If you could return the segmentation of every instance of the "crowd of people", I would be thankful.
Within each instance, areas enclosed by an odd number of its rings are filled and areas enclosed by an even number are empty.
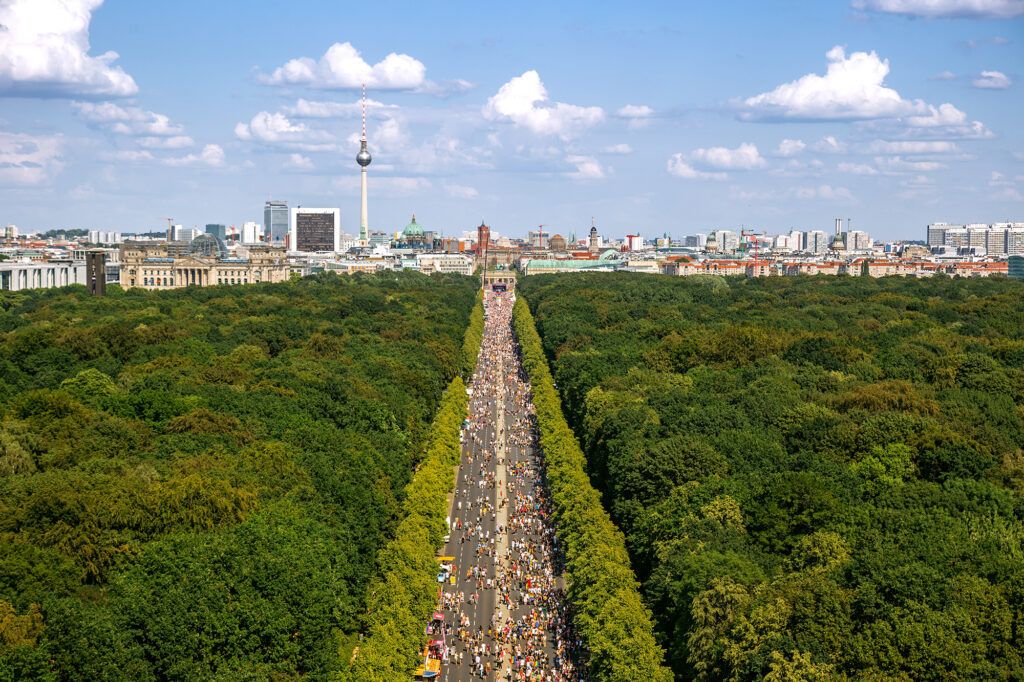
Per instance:
[[[452,506],[451,533],[446,553],[462,558],[464,565],[456,568],[454,581],[444,581],[439,596],[438,610],[445,614],[441,678],[447,680],[489,679],[522,682],[571,682],[585,679],[583,661],[585,648],[572,627],[573,615],[562,594],[557,537],[553,527],[529,383],[521,363],[511,324],[513,293],[486,292],[484,337],[471,387],[470,412],[464,438],[464,453]]]

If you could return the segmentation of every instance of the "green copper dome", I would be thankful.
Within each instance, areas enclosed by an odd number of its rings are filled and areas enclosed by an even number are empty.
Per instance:
[[[402,238],[408,238],[414,236],[422,237],[424,233],[422,227],[416,221],[414,214],[410,223],[406,225],[402,233]]]

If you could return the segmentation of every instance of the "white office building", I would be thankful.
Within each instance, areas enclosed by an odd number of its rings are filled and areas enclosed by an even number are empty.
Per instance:
[[[17,262],[0,262],[0,290],[7,291],[17,291],[27,289],[63,287],[72,284],[86,284],[86,266],[84,261],[69,261]]]
[[[736,251],[739,246],[739,235],[734,231],[724,230],[720,230],[715,232],[718,245],[719,252],[725,252]]]
[[[242,225],[240,237],[243,245],[247,245],[258,244],[261,240],[260,238],[262,234],[262,226],[252,221],[247,221]]]
[[[196,227],[191,228],[185,227],[181,225],[173,225],[172,238],[175,241],[179,241],[190,242],[202,232]]]

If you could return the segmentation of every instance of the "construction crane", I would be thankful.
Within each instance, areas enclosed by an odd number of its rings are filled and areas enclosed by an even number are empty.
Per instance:
[[[173,237],[172,230],[172,225],[174,218],[166,217],[159,218],[168,221],[168,225],[167,240],[171,242]]]
[[[747,244],[753,238],[754,250],[754,266],[755,272],[757,271],[758,261],[758,243],[757,236],[765,236],[765,232],[756,233],[752,231],[745,230],[741,230],[741,236],[747,238]]]

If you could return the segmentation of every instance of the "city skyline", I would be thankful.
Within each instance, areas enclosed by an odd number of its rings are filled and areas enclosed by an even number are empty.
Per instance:
[[[878,239],[919,239],[926,224],[1018,221],[1024,204],[1024,135],[1014,123],[1022,101],[1016,68],[1020,62],[1024,4],[1007,0],[862,0],[801,8],[738,2],[726,6],[597,8],[574,3],[519,13],[499,8],[424,8],[397,3],[367,7],[302,6],[282,21],[270,9],[237,5],[156,7],[85,0],[63,3],[17,0],[0,4],[0,93],[5,104],[0,129],[0,192],[7,210],[0,220],[27,231],[74,227],[127,232],[158,231],[166,214],[184,225],[260,221],[265,200],[284,198],[290,206],[340,206],[342,231],[359,231],[360,86],[367,84],[367,137],[374,160],[369,195],[370,230],[394,231],[415,211],[426,228],[457,235],[484,218],[501,234],[516,238],[543,223],[549,233],[583,232],[594,214],[603,235],[619,238],[628,233],[681,235],[746,225],[772,232],[823,229],[839,214]],[[234,41],[271,26],[275,40]]]

